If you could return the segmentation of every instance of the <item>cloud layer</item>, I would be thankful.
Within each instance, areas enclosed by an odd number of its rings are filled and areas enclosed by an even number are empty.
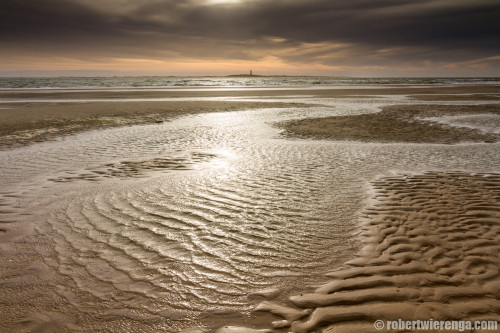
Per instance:
[[[483,74],[500,75],[500,19],[500,2],[496,0],[349,0],[242,0],[238,1],[210,0],[109,0],[104,3],[90,0],[1,0],[0,5],[0,53],[6,64],[39,59],[62,59],[91,64],[108,64],[117,59],[153,60],[165,62],[186,59],[190,61],[266,62],[271,60],[292,66],[351,70],[371,68],[414,71],[423,70],[475,70]]]

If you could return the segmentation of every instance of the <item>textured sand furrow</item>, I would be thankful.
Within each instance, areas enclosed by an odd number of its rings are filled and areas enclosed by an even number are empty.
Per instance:
[[[451,144],[465,141],[474,142],[498,142],[500,138],[498,133],[480,130],[473,126],[469,128],[440,123],[437,120],[444,116],[474,116],[486,114],[496,117],[499,113],[500,105],[496,104],[486,105],[398,105],[386,106],[380,113],[358,115],[340,116],[321,118],[310,118],[283,122],[278,124],[284,128],[283,135],[289,137],[313,138],[368,142],[403,142]],[[398,189],[399,184],[388,186],[386,190]]]
[[[299,309],[313,309],[312,314],[306,318],[300,318],[291,323],[292,332],[310,332],[322,329],[328,332],[372,331],[374,320],[472,320],[477,318],[492,320],[500,320],[500,256],[500,215],[500,180],[498,175],[470,174],[464,172],[430,173],[381,179],[373,183],[377,200],[365,215],[365,247],[357,258],[345,264],[343,268],[326,274],[335,280],[317,288],[314,292],[290,297],[290,302]],[[269,311],[279,315],[268,303]]]

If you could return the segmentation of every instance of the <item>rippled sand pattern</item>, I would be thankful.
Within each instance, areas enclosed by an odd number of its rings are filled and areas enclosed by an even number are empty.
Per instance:
[[[470,174],[461,172],[443,173],[436,172],[417,175],[383,178],[373,183],[376,203],[366,211],[366,245],[359,257],[349,262],[341,269],[328,273],[333,280],[317,289],[314,293],[290,297],[290,301],[299,308],[316,309],[303,321],[297,320],[291,324],[293,332],[310,332],[329,325],[325,332],[373,331],[373,322],[378,319],[387,320],[430,320],[500,320],[500,257],[500,174]],[[260,306],[262,310],[273,310],[287,319],[298,310],[280,309],[266,303]]]
[[[182,156],[159,158],[153,158],[148,160],[136,161],[122,161],[113,163],[109,163],[92,168],[88,168],[82,172],[66,172],[62,175],[49,179],[50,181],[59,182],[67,182],[79,180],[95,181],[106,178],[116,178],[139,177],[144,176],[146,172],[155,171],[184,170],[192,170],[195,165],[200,163],[207,162],[218,155],[200,152],[191,152],[186,156]]]
[[[297,136],[307,138],[325,138],[337,140],[349,140],[367,142],[405,142],[450,144],[464,142],[487,142],[491,143],[500,141],[500,136],[496,131],[494,123],[498,123],[500,111],[500,104],[493,104],[489,105],[400,105],[384,107],[382,112],[367,114],[293,120],[281,123],[284,129],[283,135],[288,136]],[[485,127],[478,124],[474,126],[450,126],[437,123],[444,116],[468,116],[466,123],[473,121],[477,122],[477,118],[484,117],[484,114],[489,114],[489,126]]]
[[[213,112],[186,116],[168,122],[91,131],[25,147],[0,151],[0,332],[181,332],[211,332],[226,325],[246,326],[266,330],[274,319],[278,333],[291,328],[301,332],[331,325],[363,325],[375,318],[392,318],[390,314],[437,312],[436,319],[449,313],[472,317],[497,313],[496,298],[497,236],[499,177],[485,174],[498,172],[500,143],[451,144],[367,143],[319,140],[284,139],[272,124],[296,119],[373,114],[385,105],[415,103],[399,96],[333,98],[321,97],[283,98],[285,108],[250,108],[237,112]],[[292,297],[295,309],[282,304],[309,285],[319,286],[329,280],[323,275],[353,259],[362,247],[360,220],[371,194],[369,184],[374,178],[410,172],[421,176],[383,178],[378,184],[377,204],[368,213],[366,230],[372,249],[345,268],[332,273],[335,280],[311,295]],[[427,170],[458,170],[481,171],[482,175],[463,174],[421,174]],[[151,110],[152,104],[133,102],[128,109]],[[96,112],[105,105],[89,103],[85,108],[96,107]],[[190,106],[205,104],[201,98]],[[459,304],[470,300],[470,308]],[[277,321],[273,314],[285,317]],[[347,318],[350,310],[357,315]]]
[[[250,288],[265,288],[269,282],[283,277],[298,276],[304,267],[312,268],[326,264],[328,247],[331,237],[320,240],[311,248],[325,253],[325,261],[309,262],[308,250],[300,243],[309,226],[299,224],[309,212],[299,201],[293,206],[290,202],[313,190],[316,185],[303,182],[301,186],[288,186],[289,179],[267,180],[270,185],[243,178],[237,184],[231,183],[232,188],[223,183],[190,184],[186,182],[180,184],[158,179],[138,189],[113,190],[78,198],[68,203],[65,209],[52,212],[48,220],[57,243],[58,269],[74,279],[80,290],[106,298],[117,289],[143,299],[139,304],[150,304],[156,313],[160,303],[168,310],[214,311],[227,306],[247,306],[246,291]],[[312,223],[320,227],[325,227],[328,220],[318,219]],[[296,231],[293,235],[285,233],[290,227]]]

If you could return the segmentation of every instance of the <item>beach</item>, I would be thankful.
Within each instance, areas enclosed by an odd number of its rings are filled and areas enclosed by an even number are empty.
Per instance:
[[[275,102],[247,101],[242,102],[234,99],[241,98],[255,99],[259,97],[274,98],[282,98],[290,95],[327,97],[332,98],[345,98],[351,96],[361,98],[365,95],[412,95],[414,99],[427,101],[468,100],[494,101],[499,99],[497,86],[491,85],[468,86],[420,87],[391,87],[363,89],[355,88],[305,90],[294,87],[287,89],[257,88],[220,90],[213,88],[195,90],[189,89],[156,89],[130,90],[103,89],[99,90],[58,89],[37,91],[27,90],[14,91],[10,90],[0,91],[0,97],[3,101],[0,110],[2,116],[0,124],[1,147],[6,148],[44,141],[64,135],[92,129],[128,125],[157,123],[188,114],[241,110],[255,108],[300,106],[287,104],[280,101]],[[199,98],[203,101],[179,101],[179,99]],[[124,98],[137,100],[132,105],[128,102],[120,101]],[[448,110],[446,114],[456,114],[455,110]],[[162,101],[157,99],[171,99],[168,101]],[[88,99],[97,100],[89,103]],[[303,135],[301,132],[293,135]],[[34,103],[29,101],[39,101]]]
[[[329,326],[324,332],[374,332],[379,331],[372,325],[376,320],[389,321],[427,321],[431,318],[437,321],[489,321],[494,322],[498,321],[499,301],[499,288],[498,263],[499,237],[498,222],[499,218],[500,174],[471,174],[459,172],[430,173],[378,179],[371,184],[375,188],[374,205],[365,210],[365,245],[357,258],[346,263],[345,267],[333,271],[327,274],[332,280],[311,292],[290,297],[290,303],[301,309],[314,309],[311,314],[294,310],[281,309],[272,304],[265,304],[261,307],[274,311],[289,321],[298,318],[305,318],[292,323],[292,332],[309,332]]]
[[[491,105],[472,105],[468,106],[446,105],[430,105],[392,106],[384,108],[380,113],[362,115],[298,120],[282,124],[286,130],[284,134],[292,137],[296,136],[306,138],[319,138],[337,140],[347,140],[369,142],[402,142],[425,143],[439,143],[450,144],[462,142],[497,142],[500,138],[499,133],[485,133],[473,128],[463,127],[456,127],[430,120],[430,118],[467,116],[477,114],[485,114],[498,115],[500,111],[500,104]]]
[[[0,89],[0,166],[5,173],[0,179],[0,268],[2,331],[63,332],[251,332],[375,332],[374,321],[473,320],[499,321],[500,317],[500,256],[500,85],[384,85],[329,87],[280,87],[113,89]]]

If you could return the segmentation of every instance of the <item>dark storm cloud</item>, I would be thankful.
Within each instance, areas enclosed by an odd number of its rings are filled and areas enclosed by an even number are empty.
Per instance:
[[[421,1],[390,0],[384,1],[334,1],[327,1],[273,1],[259,2],[257,6],[249,2],[239,8],[213,8],[207,11],[197,7],[185,16],[187,22],[193,22],[190,32],[198,31],[204,35],[222,38],[228,34],[236,37],[260,39],[264,36],[277,36],[299,42],[337,42],[367,45],[375,47],[416,46],[447,48],[474,48],[498,52],[498,37],[500,33],[500,1],[445,1],[441,0]]]
[[[36,49],[63,51],[73,54],[119,56],[117,54],[161,56],[168,54],[191,57],[231,57],[241,59],[249,59],[268,52],[280,57],[300,61],[319,58],[328,63],[328,53],[340,51],[320,48],[294,54],[284,54],[281,50],[311,43],[350,44],[351,54],[362,54],[384,49],[400,49],[399,53],[389,53],[372,57],[374,63],[385,57],[434,60],[452,56],[458,60],[499,55],[500,2],[496,0],[349,0],[280,0],[274,1],[250,0],[233,3],[212,3],[208,0],[195,1],[151,0],[138,1],[122,0],[97,1],[83,0],[1,0],[0,5],[0,41],[9,51]]]
[[[0,1],[0,35],[3,41],[35,41],[41,39],[59,41],[63,42],[74,37],[91,37],[98,34],[103,33],[107,35],[113,34],[114,30],[110,25],[106,24],[106,19],[105,17],[76,3],[60,1],[35,1],[13,0]]]

